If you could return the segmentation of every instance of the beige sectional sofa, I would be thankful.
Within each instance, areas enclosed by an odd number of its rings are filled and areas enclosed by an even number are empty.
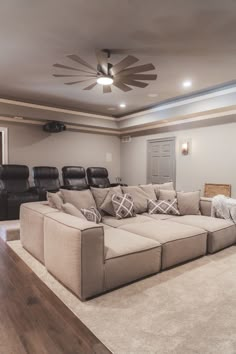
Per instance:
[[[202,198],[200,203],[201,215],[194,215],[178,216],[158,214],[150,215],[146,212],[135,217],[119,220],[112,216],[104,215],[102,223],[98,224],[66,214],[51,207],[45,202],[30,203],[22,204],[20,212],[20,229],[21,241],[24,248],[45,265],[48,271],[83,301],[99,294],[156,273],[160,271],[187,261],[203,256],[207,253],[213,253],[236,242],[236,227],[231,221],[213,218],[209,217],[211,208],[211,200]]]

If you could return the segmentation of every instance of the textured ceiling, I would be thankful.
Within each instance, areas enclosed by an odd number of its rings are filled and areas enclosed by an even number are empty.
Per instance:
[[[15,0],[1,2],[0,21],[0,96],[39,103],[117,116],[142,109],[162,101],[231,81],[235,79],[236,55],[236,0],[146,0],[49,0],[45,1]],[[127,53],[137,56],[141,61],[136,65],[152,62],[157,68],[158,79],[144,89],[136,88],[132,91],[124,93],[114,87],[113,93],[103,94],[99,85],[91,91],[82,91],[83,85],[65,86],[63,78],[54,78],[52,74],[58,72],[51,65],[58,62],[69,66],[73,63],[64,57],[69,54],[77,54],[92,64],[96,64],[94,49],[112,48],[116,54],[112,55],[111,62],[115,63],[121,60]],[[193,83],[192,89],[184,89],[181,84],[184,79],[191,79]],[[122,110],[117,106],[124,101],[128,106]],[[157,94],[157,97],[149,97],[148,94]]]

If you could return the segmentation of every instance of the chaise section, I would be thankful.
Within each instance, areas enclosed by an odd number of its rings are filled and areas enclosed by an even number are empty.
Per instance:
[[[161,247],[160,243],[154,240],[139,236],[137,234],[133,234],[124,230],[118,229],[109,229],[105,231],[105,290],[109,290],[131,282],[149,275],[154,274],[159,272],[161,267]]]
[[[86,299],[103,292],[104,288],[104,232],[103,227],[91,222],[60,212],[48,214],[45,218],[44,229],[44,241],[45,265],[48,271],[60,281],[64,285],[82,300]]]
[[[36,202],[32,203],[26,203],[21,205],[20,212],[20,236],[21,242],[24,248],[36,258],[41,262],[44,263],[44,216],[48,214],[57,212],[56,209],[49,207],[46,202]]]
[[[142,224],[126,225],[122,226],[122,229],[134,233],[138,235],[158,241],[162,246],[162,270],[193,259],[202,256],[206,254],[207,232],[202,229],[186,225],[182,225],[166,221],[150,221]]]
[[[180,224],[189,225],[202,228],[208,232],[208,237],[207,242],[208,252],[213,253],[232,245],[236,243],[236,226],[232,221],[228,220],[209,217],[205,216],[195,215],[186,215],[188,216],[177,217],[170,220],[172,222]]]
[[[135,217],[131,217],[122,219],[116,219],[115,217],[111,216],[104,216],[102,220],[103,223],[114,228],[118,228],[124,225],[130,224],[134,224],[139,223],[151,221],[149,220],[151,219],[146,216],[140,215],[136,215]]]

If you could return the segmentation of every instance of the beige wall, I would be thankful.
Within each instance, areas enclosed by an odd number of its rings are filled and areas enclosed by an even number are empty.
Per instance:
[[[179,131],[139,137],[134,137],[130,143],[121,143],[121,175],[126,183],[131,184],[146,183],[147,143],[148,139],[168,137],[176,137],[176,185],[177,189],[187,191],[199,189],[203,189],[204,183],[208,182],[213,183],[227,183],[232,185],[232,195],[236,198],[236,123],[227,124]],[[188,138],[191,142],[191,153],[187,156],[183,156],[180,152],[180,148],[181,142]]]
[[[115,181],[115,177],[120,176],[120,140],[118,137],[103,135],[74,132],[68,131],[56,134],[50,134],[43,132],[40,126],[19,125],[2,123],[0,121],[0,126],[4,127],[8,127],[9,163],[25,164],[31,167],[39,165],[57,166],[60,170],[64,165],[80,165],[85,167],[94,166],[103,166],[108,169],[111,181]],[[112,154],[112,161],[107,163],[106,159],[106,153]]]

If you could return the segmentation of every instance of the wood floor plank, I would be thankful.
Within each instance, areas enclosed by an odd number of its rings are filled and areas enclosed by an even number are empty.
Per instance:
[[[6,354],[63,354],[92,353],[105,354],[110,352],[98,339],[62,302],[3,241],[0,238],[0,316],[1,320],[0,329],[0,352]]]

